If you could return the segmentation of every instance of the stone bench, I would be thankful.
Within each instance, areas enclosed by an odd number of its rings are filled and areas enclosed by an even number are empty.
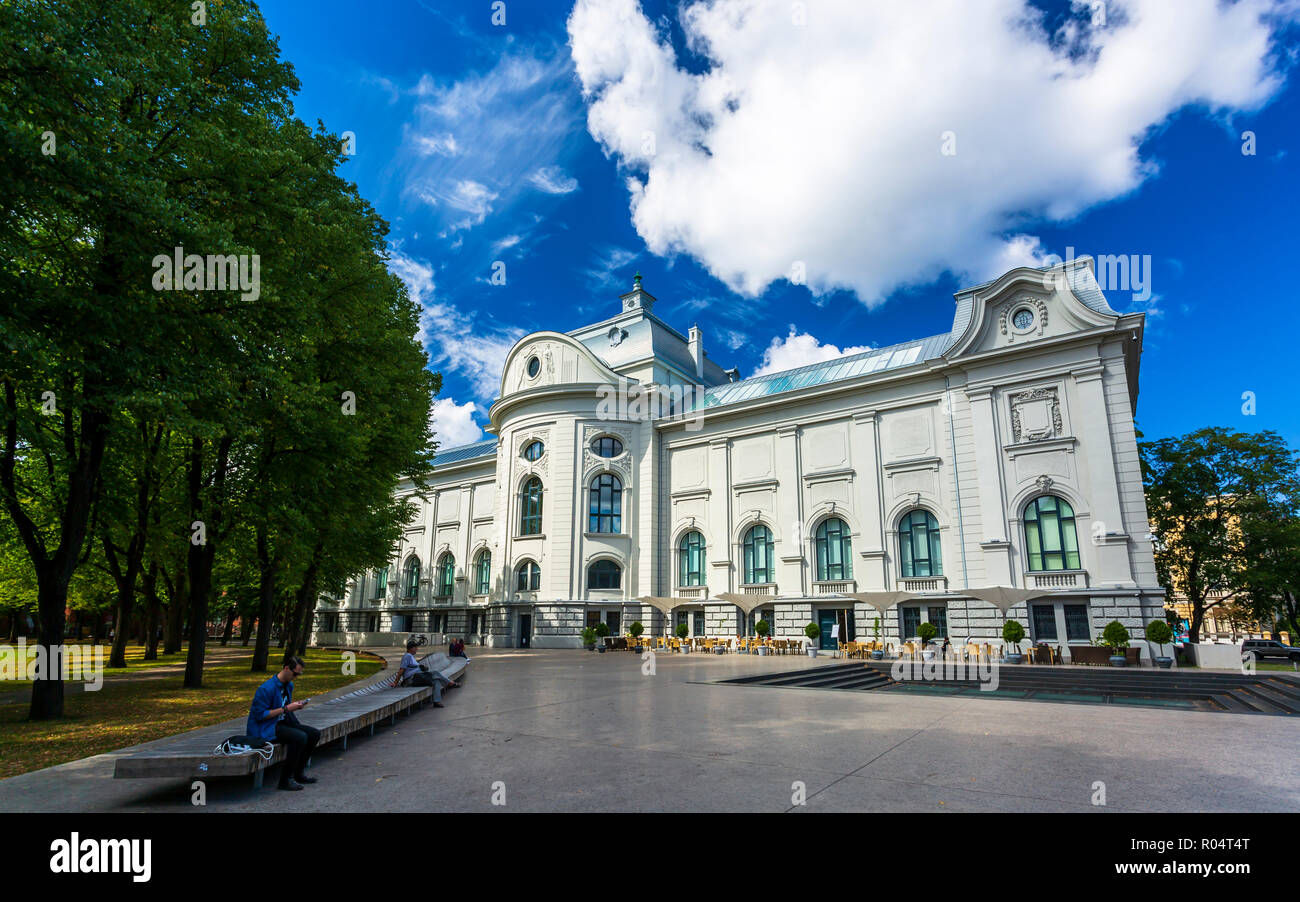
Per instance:
[[[253,776],[255,789],[261,787],[265,770],[284,760],[287,748],[281,743],[274,743],[274,751],[270,759],[253,752],[237,755],[217,755],[213,750],[231,735],[230,727],[186,734],[170,742],[163,742],[116,760],[114,778],[154,778],[201,779],[230,776]],[[297,713],[300,721],[321,731],[318,748],[339,739],[346,750],[349,735],[368,729],[373,736],[375,726],[385,720],[394,724],[398,713],[420,707],[433,698],[433,687],[393,687],[395,673],[385,672],[366,685],[320,704],[312,703]],[[443,652],[421,659],[429,668],[457,681],[464,679],[468,661],[463,658],[450,658]]]

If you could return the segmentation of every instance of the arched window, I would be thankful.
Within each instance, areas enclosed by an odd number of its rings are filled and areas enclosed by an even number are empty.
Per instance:
[[[376,582],[374,592],[374,598],[383,598],[387,593],[388,567],[384,566],[376,571]]]
[[[542,533],[542,484],[540,478],[532,477],[522,487],[520,495],[520,535],[536,535]]]
[[[846,580],[852,578],[850,530],[845,522],[838,518],[829,518],[819,525],[815,533],[816,579],[820,581],[831,580]]]
[[[1024,525],[1027,557],[1030,571],[1073,570],[1081,569],[1074,513],[1069,503],[1059,497],[1047,495],[1036,498],[1027,505],[1024,515]]]
[[[616,534],[621,532],[621,516],[622,484],[619,478],[610,474],[603,474],[593,479],[590,489],[589,512],[589,533],[612,533]]]
[[[773,564],[774,546],[772,534],[766,526],[759,524],[752,527],[746,532],[743,542],[743,584],[761,584],[774,582],[774,568]]]
[[[704,586],[704,570],[706,546],[702,534],[697,531],[691,531],[681,537],[678,548],[679,556],[679,586]]]
[[[899,526],[899,538],[901,569],[903,578],[941,576],[942,572],[940,549],[940,535],[936,518],[928,511],[917,509],[904,514]]]
[[[440,597],[446,597],[454,594],[454,581],[455,563],[454,556],[448,553],[443,555],[438,564],[437,573],[437,590],[436,595]]]
[[[404,596],[408,598],[417,597],[420,574],[420,559],[416,556],[412,556],[407,560],[404,570],[404,578],[403,582]]]
[[[588,589],[619,589],[621,581],[621,568],[616,562],[609,560],[600,560],[593,563],[588,570]]]
[[[535,440],[527,445],[523,451],[523,458],[530,461],[536,461],[544,454],[544,445],[540,440]]]
[[[480,551],[475,560],[475,594],[488,594],[490,590],[491,562],[491,552],[485,549]]]
[[[537,591],[540,586],[540,567],[532,561],[525,561],[519,565],[516,571],[517,578],[516,587],[518,591]]]

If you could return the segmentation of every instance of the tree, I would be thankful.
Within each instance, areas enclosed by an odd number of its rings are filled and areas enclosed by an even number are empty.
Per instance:
[[[1258,547],[1247,543],[1255,522],[1288,505],[1297,495],[1298,475],[1297,456],[1274,431],[1255,434],[1235,433],[1213,426],[1180,437],[1139,444],[1158,577],[1172,601],[1174,594],[1185,595],[1191,608],[1189,636],[1194,643],[1198,639],[1206,612],[1237,597],[1248,589],[1256,563],[1252,558]]]

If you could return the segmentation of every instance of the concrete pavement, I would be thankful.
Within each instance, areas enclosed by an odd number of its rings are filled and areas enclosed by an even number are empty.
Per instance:
[[[0,811],[341,811],[1292,811],[1300,809],[1300,766],[1294,753],[1300,734],[1300,719],[1110,705],[1079,705],[882,691],[860,692],[717,684],[716,680],[832,663],[808,658],[658,654],[648,675],[644,661],[626,652],[479,650],[464,687],[447,693],[445,709],[426,708],[340,750],[336,744],[317,753],[311,773],[321,781],[296,794],[252,789],[250,780],[209,782],[206,807],[194,807],[186,780],[112,780],[113,753],[0,781]]]

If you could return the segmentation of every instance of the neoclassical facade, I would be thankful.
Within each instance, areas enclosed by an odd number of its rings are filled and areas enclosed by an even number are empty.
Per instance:
[[[801,636],[809,621],[842,638],[906,639],[926,620],[954,639],[999,640],[1003,613],[963,590],[1007,586],[1054,593],[1010,609],[1031,638],[1062,646],[1088,642],[1115,618],[1135,632],[1162,615],[1133,427],[1144,317],[1113,311],[1098,286],[1089,257],[1042,269],[1022,268],[958,293],[952,328],[934,335],[785,372],[744,379],[709,359],[698,327],[683,335],[653,314],[654,298],[637,283],[610,319],[568,333],[536,332],[519,340],[507,357],[486,441],[438,452],[424,488],[426,497],[387,569],[358,575],[342,599],[323,599],[318,607],[317,642],[393,643],[416,631],[495,646],[578,647],[581,628],[604,620],[617,634],[637,620],[654,636],[685,623],[691,635],[749,636],[760,617],[780,636]],[[881,611],[849,595],[903,590],[912,596]]]

